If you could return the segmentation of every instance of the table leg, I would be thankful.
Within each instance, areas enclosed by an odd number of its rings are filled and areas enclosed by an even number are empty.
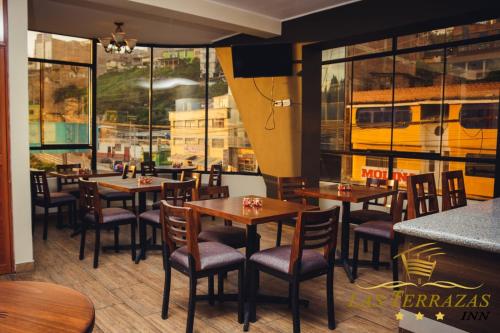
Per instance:
[[[138,210],[139,208],[139,214],[142,213],[146,211],[146,192],[139,192],[139,205]]]
[[[341,266],[343,267],[348,278],[350,282],[354,282],[352,275],[352,273],[349,262],[349,249],[350,227],[350,222],[349,224],[350,216],[350,202],[344,201],[342,203],[342,221],[341,240],[341,244],[340,259],[337,259],[335,263],[337,266]]]
[[[174,180],[178,180],[178,172],[176,171],[172,171],[172,179]]]

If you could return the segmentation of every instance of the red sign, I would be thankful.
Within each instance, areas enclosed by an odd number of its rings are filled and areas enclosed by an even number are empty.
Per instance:
[[[365,178],[369,178],[388,179],[388,171],[386,168],[370,167],[362,167],[361,173],[361,177]],[[413,170],[395,169],[393,171],[393,179],[401,182],[406,183],[407,177],[418,173],[418,171]]]

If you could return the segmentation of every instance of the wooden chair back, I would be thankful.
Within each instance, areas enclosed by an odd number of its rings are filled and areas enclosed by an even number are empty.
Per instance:
[[[303,249],[316,249],[323,248],[325,257],[332,266],[335,256],[335,252],[337,241],[338,227],[340,207],[336,206],[330,209],[322,211],[304,211],[300,213],[296,225],[292,245],[289,270],[289,273],[300,272],[300,268],[302,257]]]
[[[196,196],[194,200],[199,200],[200,197],[202,197],[206,200],[213,199],[218,199],[229,198],[230,196],[229,191],[229,187],[227,186],[210,186],[208,187],[204,187],[200,189],[196,192],[197,198]],[[231,226],[233,221],[225,219],[223,223],[227,226]]]
[[[277,182],[277,189],[278,199],[284,201],[288,201],[306,204],[306,198],[296,194],[294,191],[298,189],[304,189],[306,186],[306,182],[305,178],[301,177],[278,177]]]
[[[467,205],[467,201],[465,188],[463,171],[461,170],[442,172],[442,211],[444,211],[457,208],[462,207]]]
[[[73,170],[74,169],[78,169],[82,168],[80,163],[75,163],[73,164],[60,164],[56,165],[56,172],[61,173],[69,172]],[[57,187],[58,191],[62,190],[64,186],[78,184],[78,179],[76,178],[68,178],[70,179],[57,177]]]
[[[144,176],[157,176],[156,166],[155,161],[144,161],[140,163],[141,171],[141,175]]]
[[[172,202],[174,206],[182,206],[187,201],[193,200],[193,196],[196,196],[195,191],[195,184],[196,184],[194,180],[187,180],[189,181],[177,182],[163,182],[161,186],[161,196],[163,200],[168,200]]]
[[[386,197],[374,199],[363,203],[363,209],[369,209],[369,205],[390,208],[390,214],[392,215],[394,211],[394,208],[397,202],[397,193]],[[379,188],[392,189],[397,191],[399,187],[398,181],[390,179],[366,178],[366,187],[374,187]]]
[[[47,179],[46,172],[42,170],[30,170],[31,186],[31,191],[32,199],[41,198],[46,203],[50,202],[50,193]]]
[[[407,188],[408,198],[407,213],[408,219],[412,219],[423,216],[434,214],[439,212],[439,208],[437,192],[434,175],[433,173],[428,173],[426,174],[412,175],[407,178]]]
[[[87,214],[94,214],[95,220],[99,223],[103,223],[102,218],[102,210],[100,197],[97,182],[93,181],[85,180],[82,178],[79,179],[80,201],[80,212],[82,219]]]
[[[170,205],[166,200],[162,200],[160,206],[160,219],[162,234],[162,239],[167,259],[173,251],[179,247],[186,246],[189,258],[189,266],[196,271],[201,270],[198,242],[198,228],[197,228],[192,209],[188,207],[181,207]]]
[[[208,186],[221,186],[222,176],[222,164],[212,164],[211,167],[209,178]]]

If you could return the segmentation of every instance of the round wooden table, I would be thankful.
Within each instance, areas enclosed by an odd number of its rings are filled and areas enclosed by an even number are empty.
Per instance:
[[[197,166],[183,166],[179,167],[167,166],[159,166],[155,168],[155,169],[157,173],[171,173],[172,175],[172,179],[177,180],[178,178],[178,174],[182,172],[183,171],[193,171],[197,169]]]
[[[95,315],[93,304],[86,296],[72,289],[49,283],[25,281],[0,281],[0,332],[5,333],[37,332],[44,333],[72,332],[79,333],[89,333],[93,331]]]

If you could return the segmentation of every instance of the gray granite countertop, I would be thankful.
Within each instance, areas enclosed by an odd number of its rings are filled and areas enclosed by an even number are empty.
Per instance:
[[[467,247],[491,252],[500,253],[500,198],[472,204],[467,206],[407,221],[395,224],[394,230],[403,234],[413,236],[439,241],[455,245]]]

